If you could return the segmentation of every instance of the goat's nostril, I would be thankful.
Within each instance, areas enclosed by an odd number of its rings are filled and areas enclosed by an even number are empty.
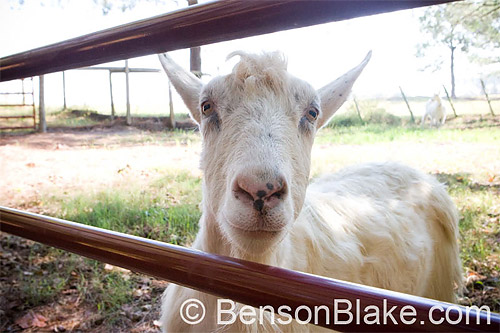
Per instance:
[[[266,196],[267,192],[263,190],[258,190],[256,194],[258,198],[262,198]]]
[[[246,190],[242,187],[237,184],[233,190],[234,195],[236,199],[243,201],[247,201],[252,202],[254,201],[254,197]]]

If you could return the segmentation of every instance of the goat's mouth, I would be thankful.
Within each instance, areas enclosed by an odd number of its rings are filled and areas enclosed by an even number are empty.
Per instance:
[[[230,242],[243,253],[251,254],[253,256],[260,255],[269,251],[284,238],[288,231],[287,223],[268,224],[269,221],[262,220],[250,215],[246,218],[242,216],[238,216],[238,218],[229,219],[223,213],[223,229]]]
[[[226,230],[227,234],[234,245],[240,250],[242,254],[245,253],[251,256],[258,256],[268,252],[278,244],[285,236],[287,232],[285,228],[278,231],[256,230],[247,230],[237,226],[227,225]],[[244,256],[240,258],[246,258]]]
[[[233,228],[240,232],[249,234],[259,235],[257,234],[268,235],[278,234],[286,229],[287,223],[285,220],[273,218],[269,218],[261,214],[254,214],[253,216],[249,216],[247,221],[241,220],[234,221],[226,218],[227,223]]]
[[[278,236],[278,235],[284,231],[284,228],[277,230],[253,229],[247,229],[236,226],[232,224],[229,225],[240,233],[241,233],[252,238],[269,238]]]

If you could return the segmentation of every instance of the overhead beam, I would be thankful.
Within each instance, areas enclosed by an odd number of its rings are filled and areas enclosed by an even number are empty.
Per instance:
[[[125,73],[126,71],[126,67],[104,67],[98,66],[100,67],[84,67],[76,69],[78,70],[107,70],[113,73]],[[162,72],[158,69],[150,68],[129,68],[129,72],[132,73],[132,72],[141,73],[158,72]]]
[[[28,51],[0,58],[0,81],[6,81],[103,63],[198,46],[218,42],[335,21],[345,20],[357,17],[442,3],[451,0],[366,1],[282,0],[268,1],[221,0],[193,6],[148,19],[142,20],[82,36]]]

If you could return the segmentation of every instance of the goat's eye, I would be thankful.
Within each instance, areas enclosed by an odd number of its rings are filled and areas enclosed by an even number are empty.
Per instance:
[[[318,118],[319,112],[316,108],[312,107],[308,109],[306,115],[307,119],[311,122],[313,122]]]
[[[213,112],[214,110],[213,103],[210,102],[210,101],[206,101],[201,104],[201,112],[202,112],[204,116],[210,116]]]

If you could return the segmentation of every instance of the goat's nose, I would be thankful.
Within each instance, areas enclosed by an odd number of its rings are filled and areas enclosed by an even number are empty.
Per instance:
[[[259,180],[259,178],[251,175],[240,175],[234,180],[233,192],[236,199],[247,205],[252,205],[254,209],[261,211],[265,208],[270,209],[274,207],[284,200],[288,191],[287,184],[283,176],[274,177],[265,181]]]

